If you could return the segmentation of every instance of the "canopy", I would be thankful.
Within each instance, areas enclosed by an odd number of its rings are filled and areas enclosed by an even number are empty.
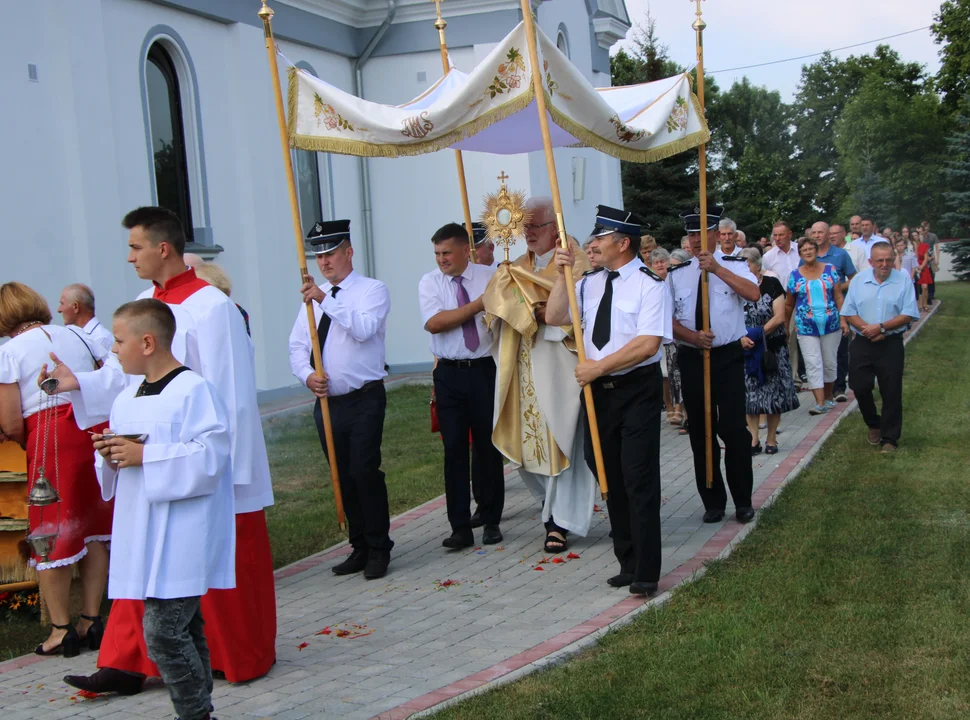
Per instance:
[[[396,157],[429,153],[445,148],[501,154],[512,154],[543,150],[529,59],[525,25],[520,22],[469,75],[454,68],[417,99],[398,107],[366,101],[343,91],[296,67],[289,69],[289,132],[291,145],[300,149],[368,157]],[[710,139],[708,128],[687,73],[641,85],[595,89],[546,35],[537,27],[538,52],[544,78],[543,90],[548,108],[553,147],[587,146],[629,162],[653,162],[693,148]]]

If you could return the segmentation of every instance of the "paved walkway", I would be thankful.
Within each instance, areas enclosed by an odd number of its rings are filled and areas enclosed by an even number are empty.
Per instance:
[[[281,720],[328,717],[356,720],[404,718],[462,694],[520,674],[592,640],[607,627],[626,621],[647,602],[606,585],[606,579],[617,571],[604,507],[596,512],[589,538],[575,538],[568,557],[549,557],[542,549],[538,506],[513,472],[507,479],[507,500],[503,522],[504,544],[449,554],[439,544],[449,532],[442,496],[394,520],[391,531],[396,544],[388,577],[368,583],[360,575],[338,578],[329,569],[349,548],[340,546],[277,571],[278,661],[267,677],[241,686],[217,681],[213,700],[220,720],[266,718]],[[94,671],[96,654],[86,652],[76,659],[23,657],[0,665],[0,702],[4,720],[52,720],[56,718],[170,718],[173,714],[167,692],[158,685],[135,697],[83,699],[61,681],[63,674]],[[666,425],[662,434],[663,522],[664,560],[662,594],[703,568],[704,563],[725,553],[746,530],[729,515],[723,523],[704,525],[703,508],[695,491],[689,441]],[[801,410],[784,415],[778,455],[755,457],[755,507],[760,507],[811,458],[826,434],[854,403],[817,418],[808,415],[810,394],[803,393]]]

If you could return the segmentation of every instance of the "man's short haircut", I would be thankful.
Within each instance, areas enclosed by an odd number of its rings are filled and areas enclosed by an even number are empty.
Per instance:
[[[129,323],[133,331],[140,334],[151,334],[155,339],[157,344],[164,349],[170,351],[176,328],[176,321],[172,310],[162,301],[152,298],[146,298],[122,304],[114,313],[114,318]]]
[[[887,242],[877,242],[871,246],[870,252],[870,256],[878,249],[886,249],[890,251],[890,256],[895,255],[895,249],[891,243]]]
[[[596,238],[593,236],[589,236],[583,243],[581,247],[582,250],[585,251],[590,247]]]
[[[629,243],[628,251],[632,253],[633,257],[636,257],[640,255],[641,245],[641,238],[638,236],[632,236],[614,231],[609,237],[614,244],[618,244],[623,238],[629,239]]]
[[[436,245],[451,239],[458,239],[467,245],[469,241],[468,233],[465,227],[457,223],[448,223],[437,230],[431,238],[432,243]]]
[[[845,228],[845,225],[836,222],[829,225],[829,229],[831,230],[834,228],[839,228],[843,230],[844,232]]]
[[[122,222],[123,227],[130,230],[136,227],[142,227],[145,231],[153,245],[157,245],[163,242],[167,243],[181,257],[184,253],[186,241],[184,230],[178,216],[173,212],[165,208],[152,206],[138,208],[128,213],[124,218]]]
[[[733,233],[737,232],[737,226],[736,222],[729,218],[722,218],[718,224],[719,230],[725,230],[729,231]]]
[[[93,313],[95,310],[95,300],[93,292],[88,286],[80,283],[74,283],[66,287],[65,290],[72,301],[89,310]]]
[[[783,220],[779,220],[774,223],[772,227],[772,231],[773,230],[778,227],[782,227],[786,228],[791,233],[791,227],[788,222]]]
[[[864,214],[860,216],[860,222],[865,222],[867,221],[871,223],[875,224],[873,217],[869,214]]]
[[[0,286],[0,337],[9,336],[20,325],[24,323],[38,322],[46,325],[51,322],[52,315],[45,299],[37,292],[28,286],[18,282],[9,282]]]

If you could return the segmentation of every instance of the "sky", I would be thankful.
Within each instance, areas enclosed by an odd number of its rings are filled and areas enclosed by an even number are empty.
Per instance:
[[[704,62],[706,72],[778,60],[871,40],[930,25],[940,6],[940,0],[706,0],[702,4],[703,18],[708,23],[704,35]],[[696,6],[692,0],[625,0],[633,24],[645,24],[648,9],[656,21],[656,33],[661,42],[668,46],[670,58],[685,67],[695,63],[695,34],[691,26],[695,18]],[[713,73],[721,88],[726,89],[746,75],[753,84],[780,91],[783,101],[790,102],[796,92],[802,66],[814,58],[733,72]],[[928,29],[883,42],[897,50],[903,60],[923,64],[933,74],[939,69],[938,47]],[[872,53],[878,42],[833,54],[839,57]],[[631,46],[632,29],[627,38],[613,48]]]

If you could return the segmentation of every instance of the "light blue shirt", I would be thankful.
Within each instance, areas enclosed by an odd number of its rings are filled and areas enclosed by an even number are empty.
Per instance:
[[[893,269],[887,279],[882,283],[876,281],[873,268],[862,270],[854,279],[850,285],[841,312],[841,316],[858,316],[867,324],[882,324],[900,315],[907,315],[918,321],[920,316],[912,280],[903,272]],[[887,335],[901,333],[905,331],[905,326],[886,333]]]

